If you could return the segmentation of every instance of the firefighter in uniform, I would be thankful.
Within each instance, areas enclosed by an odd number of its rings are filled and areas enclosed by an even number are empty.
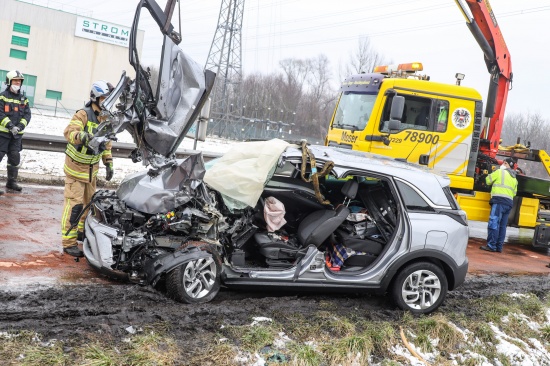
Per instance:
[[[0,162],[7,153],[7,179],[6,188],[20,192],[23,188],[17,184],[17,180],[20,163],[20,152],[22,149],[22,138],[24,130],[30,121],[31,117],[31,112],[28,104],[28,100],[20,89],[23,83],[24,78],[23,74],[16,70],[12,70],[6,74],[6,89],[0,95]],[[0,195],[5,192],[0,191]]]
[[[495,171],[486,177],[486,184],[492,185],[490,202],[491,206],[491,210],[488,225],[488,236],[486,245],[479,248],[490,252],[502,252],[507,227],[508,217],[513,206],[513,199],[517,192],[518,182],[516,178],[517,173],[514,169],[515,163],[512,158],[507,158],[502,164],[499,170]]]
[[[66,155],[64,169],[65,174],[64,207],[62,215],[62,243],[64,252],[75,257],[83,257],[83,252],[77,245],[77,239],[82,240],[86,211],[81,215],[77,227],[67,232],[76,221],[82,210],[90,201],[96,189],[96,179],[99,169],[99,161],[102,160],[106,168],[106,180],[110,181],[113,176],[113,161],[111,151],[111,142],[107,142],[101,151],[95,152],[86,146],[96,132],[99,124],[104,121],[106,117],[100,116],[100,103],[109,95],[113,88],[111,84],[101,80],[96,82],[92,86],[90,94],[90,101],[86,103],[85,108],[77,111],[64,131],[64,135],[68,143],[65,153]]]

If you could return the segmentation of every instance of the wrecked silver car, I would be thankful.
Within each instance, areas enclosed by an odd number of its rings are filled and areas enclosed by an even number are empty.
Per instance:
[[[89,265],[107,275],[152,287],[165,280],[167,295],[184,303],[206,302],[214,298],[222,285],[231,288],[294,290],[376,291],[390,294],[400,308],[417,313],[429,313],[442,304],[447,292],[464,282],[468,266],[466,254],[468,228],[465,214],[458,206],[449,188],[449,179],[402,162],[351,150],[289,143],[279,140],[241,143],[220,158],[205,165],[200,152],[181,161],[175,158],[175,150],[195,121],[199,121],[215,77],[186,56],[177,45],[179,37],[164,14],[153,1],[141,0],[132,29],[130,60],[136,71],[135,81],[124,75],[103,106],[109,117],[90,144],[97,147],[123,130],[131,132],[137,147],[131,157],[147,166],[149,170],[126,177],[116,191],[102,190],[94,194],[85,224],[83,250]],[[150,74],[140,66],[133,39],[142,6],[150,10],[165,35],[158,87],[154,93],[149,83]]]
[[[85,226],[84,253],[90,265],[111,276],[123,277],[137,283],[154,285],[164,277],[168,295],[179,301],[189,303],[208,301],[215,297],[222,284],[228,287],[288,290],[332,290],[389,292],[400,308],[420,313],[432,312],[441,304],[447,292],[462,284],[467,271],[468,261],[465,255],[468,237],[468,229],[465,214],[458,208],[450,192],[448,178],[428,173],[404,163],[352,151],[328,147],[291,145],[279,140],[242,143],[205,169],[200,153],[190,157],[152,177],[145,172],[127,177],[116,192],[102,190],[97,193]]]

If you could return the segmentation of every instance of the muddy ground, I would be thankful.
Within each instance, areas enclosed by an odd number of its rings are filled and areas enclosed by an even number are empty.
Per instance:
[[[161,285],[156,289],[106,280],[87,265],[85,259],[76,264],[70,257],[61,254],[59,219],[61,213],[62,191],[61,187],[27,186],[22,194],[6,193],[0,200],[0,246],[0,331],[32,330],[43,335],[42,340],[54,339],[80,342],[89,334],[104,335],[120,341],[134,331],[149,325],[164,323],[174,338],[186,344],[185,352],[194,352],[204,347],[200,342],[208,335],[215,336],[222,326],[251,324],[253,316],[268,317],[283,325],[291,321],[290,314],[299,314],[307,318],[327,309],[327,305],[336,316],[349,316],[353,313],[358,319],[396,321],[404,315],[386,297],[364,294],[273,293],[241,292],[223,289],[212,302],[201,305],[183,305],[167,298]],[[470,260],[470,269],[465,283],[458,289],[448,294],[447,299],[438,311],[443,314],[458,313],[475,318],[478,310],[464,305],[464,300],[479,298],[506,293],[533,293],[544,298],[550,289],[549,270],[545,265],[550,262],[547,250],[535,250],[530,246],[529,237],[532,233],[514,229],[510,230],[504,253],[497,254],[480,251],[478,246],[483,243],[485,223],[471,227],[471,238],[467,253]]]
[[[320,311],[327,311],[327,302],[336,316],[349,316],[354,312],[360,319],[396,321],[403,315],[386,297],[369,294],[317,294],[241,292],[223,289],[213,302],[200,305],[183,305],[167,298],[162,289],[119,284],[99,285],[68,285],[57,287],[0,291],[0,330],[33,330],[43,335],[42,339],[75,340],[89,333],[109,335],[115,339],[121,339],[128,336],[130,332],[153,324],[166,323],[174,339],[185,340],[189,350],[202,345],[192,344],[199,334],[217,333],[222,326],[251,324],[252,317],[261,316],[268,317],[282,324],[287,323],[286,317],[290,314],[313,315]],[[443,314],[454,312],[475,318],[477,309],[464,306],[464,299],[480,298],[505,293],[533,293],[544,297],[550,289],[550,282],[547,276],[469,275],[465,284],[455,291],[449,293],[447,299],[438,311]]]

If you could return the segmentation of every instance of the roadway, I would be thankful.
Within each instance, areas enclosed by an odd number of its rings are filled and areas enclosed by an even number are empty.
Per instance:
[[[0,288],[14,288],[20,286],[36,285],[112,283],[95,272],[87,264],[85,258],[76,263],[73,258],[67,255],[63,255],[60,236],[60,221],[63,199],[63,187],[21,183],[25,189],[20,193],[8,192],[0,197]],[[550,263],[549,250],[538,250],[531,247],[531,238],[534,230],[509,228],[503,253],[491,253],[480,250],[479,246],[485,244],[486,223],[478,222],[470,222],[470,238],[467,251],[470,263],[469,274],[476,275],[495,273],[507,275],[549,275],[550,269],[545,266]],[[4,186],[4,181],[0,181],[0,186]]]

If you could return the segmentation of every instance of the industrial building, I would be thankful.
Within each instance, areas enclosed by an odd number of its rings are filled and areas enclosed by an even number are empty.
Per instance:
[[[107,80],[116,85],[124,69],[132,78],[135,73],[128,60],[128,49],[131,27],[115,24],[84,16],[16,0],[2,0],[0,6],[0,77],[3,83],[0,89],[4,91],[5,73],[16,68],[26,76],[23,87],[31,105],[54,107],[75,110],[82,107],[84,102],[89,99],[90,87],[95,80]],[[136,39],[136,46],[140,55],[143,45],[144,31],[139,30]]]

